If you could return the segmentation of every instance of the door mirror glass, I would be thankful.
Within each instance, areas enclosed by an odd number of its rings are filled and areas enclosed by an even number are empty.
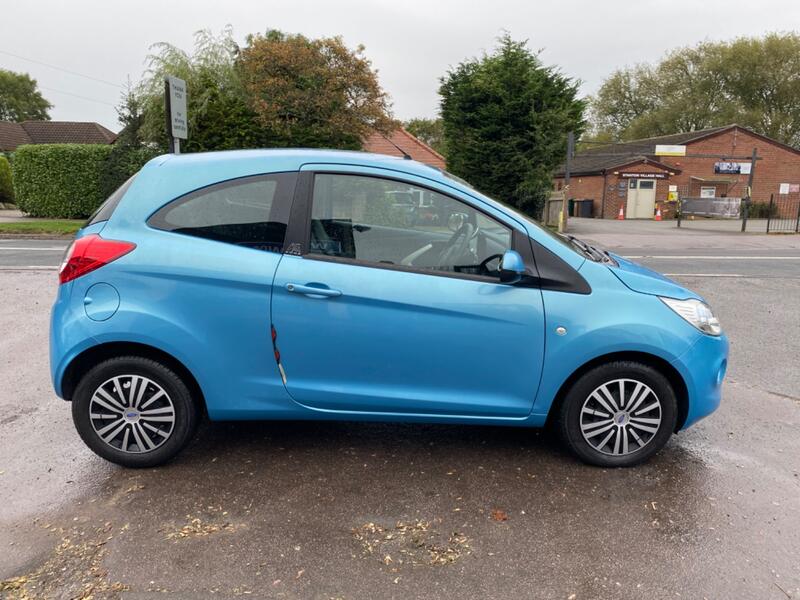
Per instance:
[[[524,262],[520,254],[513,250],[508,250],[503,255],[500,267],[500,276],[501,282],[511,284],[519,282],[525,274],[525,267]]]

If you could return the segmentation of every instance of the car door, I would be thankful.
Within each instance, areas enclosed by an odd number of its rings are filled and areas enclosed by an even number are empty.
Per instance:
[[[138,288],[140,294],[159,306],[158,315],[164,322],[165,331],[175,331],[167,339],[178,348],[191,348],[192,359],[203,388],[208,409],[213,418],[240,418],[241,414],[260,415],[283,397],[290,402],[274,359],[270,329],[270,299],[275,271],[280,262],[297,173],[287,172],[236,178],[196,190],[165,205],[148,219],[147,239],[137,248],[140,258],[135,271],[128,274],[128,284]]]
[[[287,242],[289,249],[280,262],[274,284],[272,311],[276,348],[288,392],[297,403],[319,410],[361,413],[452,415],[519,418],[530,413],[540,379],[544,345],[544,320],[541,291],[535,287],[502,284],[499,279],[499,257],[513,246],[530,256],[529,238],[465,200],[435,189],[373,169],[370,174],[330,172],[301,173],[303,193],[296,197]],[[396,198],[405,193],[420,195],[431,208],[424,216],[398,209]]]

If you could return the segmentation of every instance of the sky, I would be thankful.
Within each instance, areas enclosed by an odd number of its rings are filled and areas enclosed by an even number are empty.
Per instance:
[[[613,70],[640,62],[655,62],[670,49],[710,40],[715,41],[800,28],[800,0],[741,1],[737,0],[548,0],[496,0],[477,2],[466,0],[327,0],[258,0],[139,0],[134,3],[109,0],[9,0],[0,23],[0,68],[28,73],[37,80],[44,96],[54,105],[50,116],[55,120],[96,121],[117,132],[116,108],[125,82],[140,80],[151,44],[164,41],[190,51],[195,31],[206,28],[218,33],[227,23],[233,26],[235,36],[242,44],[247,34],[274,29],[316,37],[340,35],[350,48],[363,44],[383,87],[392,97],[394,116],[403,119],[437,115],[439,78],[458,63],[491,50],[505,30],[515,39],[528,39],[531,49],[541,49],[543,63],[557,66],[565,75],[581,81],[581,94],[592,94]]]

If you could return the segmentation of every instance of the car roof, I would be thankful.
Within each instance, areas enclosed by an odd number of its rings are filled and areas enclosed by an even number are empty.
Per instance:
[[[429,177],[443,174],[440,169],[412,160],[393,156],[357,151],[328,149],[284,148],[270,149],[234,150],[184,154],[178,155],[173,154],[163,155],[154,159],[161,167],[176,168],[213,164],[227,165],[234,170],[247,169],[249,164],[254,164],[256,172],[263,172],[263,160],[285,164],[288,170],[298,169],[307,164],[319,163],[334,164],[343,164],[389,168]]]
[[[148,162],[139,173],[114,214],[125,214],[133,221],[142,219],[167,202],[191,192],[224,181],[261,174],[297,171],[305,165],[322,164],[380,168],[432,180],[463,191],[467,188],[438,169],[416,161],[385,155],[353,151],[306,149],[254,149],[182,154],[161,155]]]

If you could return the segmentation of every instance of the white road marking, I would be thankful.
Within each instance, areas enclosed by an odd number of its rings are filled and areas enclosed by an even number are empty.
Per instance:
[[[13,251],[62,251],[66,248],[65,246],[59,247],[15,247],[1,246],[0,244],[0,251],[6,250]]]
[[[15,271],[38,270],[57,270],[60,268],[57,266],[0,266],[0,271]]]
[[[673,259],[678,260],[800,260],[800,256],[706,256],[684,255],[629,255],[622,258],[631,259],[658,259],[669,260]]]
[[[664,273],[665,276],[670,277],[699,277],[732,278],[741,278],[746,277],[746,275],[740,274],[706,273]]]

